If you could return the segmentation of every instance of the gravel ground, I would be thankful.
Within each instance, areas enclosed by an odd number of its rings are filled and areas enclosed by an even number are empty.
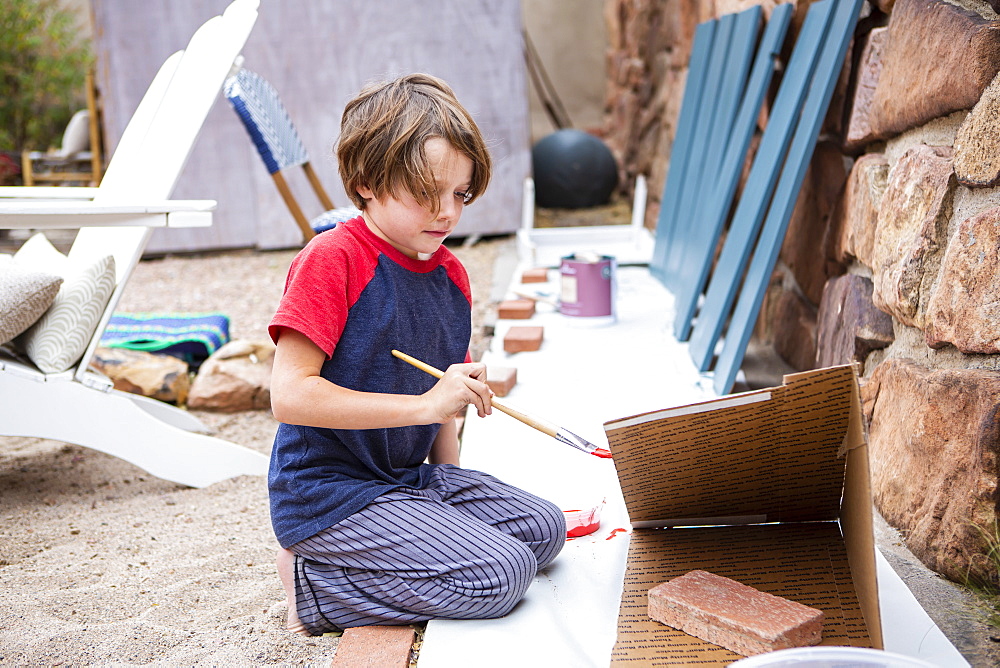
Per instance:
[[[327,663],[336,651],[337,637],[303,638],[283,631],[284,597],[272,562],[276,548],[268,517],[266,488],[261,477],[241,477],[196,490],[153,478],[130,464],[86,448],[37,439],[0,437],[0,665],[37,666],[74,665],[301,665]],[[278,300],[294,251],[238,251],[142,261],[136,268],[119,308],[125,311],[220,311],[230,317],[232,339],[265,339],[267,325]],[[477,360],[488,345],[482,326],[496,305],[489,302],[494,262],[512,239],[500,237],[452,248],[469,270],[475,304],[473,354]],[[268,411],[229,414],[196,412],[219,436],[267,453],[277,426]]]

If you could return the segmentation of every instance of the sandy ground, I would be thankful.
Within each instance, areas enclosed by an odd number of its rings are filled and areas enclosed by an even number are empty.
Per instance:
[[[50,441],[0,437],[0,666],[112,665],[215,666],[327,665],[336,652],[338,637],[303,638],[285,632],[283,594],[272,562],[276,546],[269,524],[264,479],[244,476],[201,489],[191,489],[151,477],[130,464],[92,450]],[[122,310],[220,311],[230,316],[233,339],[263,339],[294,251],[254,252],[242,251],[191,257],[176,257],[141,262],[120,305]],[[876,527],[877,544],[939,626],[974,666],[1000,666],[1000,635],[983,622],[974,596],[925,569],[903,546],[899,534],[880,521]],[[492,320],[496,297],[491,291],[497,258],[510,258],[512,239],[497,238],[454,249],[470,271],[475,305],[473,354],[477,359],[488,344],[481,325]],[[197,412],[220,436],[267,453],[277,426],[268,411],[229,414]],[[759,365],[772,377],[775,363],[762,359]]]
[[[0,666],[170,665],[254,666],[327,664],[335,653],[338,637],[296,637],[284,630],[284,596],[274,568],[275,541],[269,525],[265,480],[257,477],[239,477],[198,490],[162,481],[121,460],[84,448],[51,441],[0,437]],[[263,339],[294,251],[257,252],[241,251],[193,257],[176,257],[142,262],[134,273],[119,309],[128,311],[219,311],[230,316],[232,339]],[[486,347],[481,325],[491,312],[490,291],[494,259],[510,238],[497,238],[454,249],[470,271],[475,304],[473,353],[477,358]],[[222,437],[268,453],[277,426],[268,411],[227,414],[197,412]]]

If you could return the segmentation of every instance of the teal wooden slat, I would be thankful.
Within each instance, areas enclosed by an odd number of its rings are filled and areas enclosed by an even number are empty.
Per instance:
[[[650,265],[650,272],[663,282],[667,251],[672,238],[681,188],[684,179],[689,157],[694,126],[700,111],[701,98],[715,34],[717,21],[713,19],[699,24],[695,30],[684,92],[669,163],[668,173],[661,200],[657,223],[654,250]]]
[[[741,364],[786,232],[798,195],[847,52],[863,0],[839,0],[828,31],[808,96],[763,228],[726,335],[713,380],[713,385],[719,394],[729,394]]]
[[[834,0],[821,0],[811,6],[801,29],[772,108],[772,113],[753,162],[748,179],[739,202],[690,338],[689,353],[700,371],[708,371],[714,355],[714,349],[729,314],[772,194],[810,82],[823,36],[829,21]]]
[[[685,177],[682,185],[673,233],[668,251],[664,275],[666,288],[676,292],[680,279],[679,267],[690,240],[697,205],[703,193],[706,154],[715,130],[714,120],[718,106],[729,51],[732,45],[732,34],[736,19],[734,13],[719,17],[710,61],[700,106],[700,113],[696,121]]]
[[[681,271],[684,278],[676,294],[674,333],[678,341],[686,341],[689,337],[698,299],[705,287],[718,241],[732,207],[734,197],[762,104],[775,69],[775,62],[783,45],[793,8],[791,4],[783,4],[774,8],[758,47],[749,79],[723,157],[711,161],[718,166],[714,178],[717,188],[711,196],[704,198],[703,207],[699,209],[699,221],[698,236],[692,245],[693,249],[685,259]]]
[[[730,141],[738,107],[746,89],[748,72],[759,32],[761,12],[760,6],[755,6],[735,15],[730,44],[723,69],[723,77],[720,83],[718,102],[711,123],[711,129],[699,186],[699,190],[693,223],[695,228],[700,228],[700,217],[706,201],[716,190],[719,165]]]

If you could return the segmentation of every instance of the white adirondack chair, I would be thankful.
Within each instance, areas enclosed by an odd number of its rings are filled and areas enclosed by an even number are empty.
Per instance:
[[[203,434],[209,430],[189,413],[163,402],[115,390],[108,378],[88,368],[104,329],[155,227],[209,226],[215,201],[177,201],[168,199],[210,109],[233,68],[257,18],[258,0],[234,0],[222,15],[211,18],[196,31],[185,49],[172,55],[162,65],[132,117],[98,188],[0,188],[0,229],[79,229],[68,256],[76,260],[114,255],[116,271],[116,286],[80,362],[64,373],[43,373],[30,364],[0,358],[0,435],[45,438],[77,444],[120,457],[161,478],[198,488],[233,476],[266,473],[267,456],[242,446]]]

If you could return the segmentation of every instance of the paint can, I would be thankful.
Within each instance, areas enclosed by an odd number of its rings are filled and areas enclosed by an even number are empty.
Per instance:
[[[572,317],[588,324],[599,325],[615,323],[615,295],[616,287],[615,276],[616,262],[614,257],[595,253],[577,253],[562,257],[560,265],[560,313]]]

